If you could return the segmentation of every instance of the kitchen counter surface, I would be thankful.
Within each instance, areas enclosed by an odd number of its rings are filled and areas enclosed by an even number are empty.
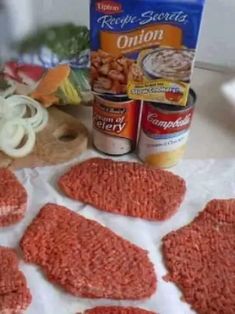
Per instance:
[[[232,75],[219,72],[210,71],[202,69],[195,69],[192,84],[193,89],[197,92],[197,99],[196,110],[193,122],[191,134],[185,158],[192,159],[209,159],[213,158],[217,159],[230,158],[235,158],[235,106],[231,105],[226,99],[221,90],[222,84],[232,79]],[[91,120],[92,112],[91,107],[85,107],[83,106],[78,108],[73,107],[65,110],[80,118],[88,127],[91,131]]]
[[[195,115],[192,127],[191,135],[186,154],[186,158],[195,158],[199,159],[212,158],[235,158],[235,106],[230,104],[222,93],[221,86],[233,78],[231,74],[227,74],[199,69],[195,69],[193,79],[192,86],[195,90],[198,96]]]

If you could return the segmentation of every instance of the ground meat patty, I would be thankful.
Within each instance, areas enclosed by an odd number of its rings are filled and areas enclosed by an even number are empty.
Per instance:
[[[20,314],[28,307],[32,300],[30,292],[27,286],[26,279],[22,272],[18,268],[18,259],[16,253],[11,249],[0,246],[0,314]]]
[[[202,213],[189,225],[167,235],[163,240],[163,251],[169,274],[166,279],[174,282],[181,288],[185,301],[191,304],[194,309],[200,314],[235,314],[235,199],[232,200],[214,200],[210,202]]]
[[[130,307],[126,308],[122,307],[98,307],[88,310],[86,310],[84,314],[155,314],[157,313],[153,312],[137,308]]]
[[[185,183],[183,179],[167,171],[161,170],[155,170],[141,164],[132,162],[115,162],[109,159],[93,158],[75,166],[67,173],[60,178],[59,183],[60,188],[70,197],[79,201],[90,204],[100,209],[113,213],[153,220],[165,220],[175,213],[183,200],[186,190]]]
[[[129,299],[140,299],[149,297],[156,291],[156,277],[153,266],[149,259],[146,251],[138,247],[123,239],[98,223],[87,219],[64,207],[53,204],[48,204],[42,208],[39,214],[28,228],[21,242],[21,246],[26,262],[35,263],[41,266],[50,281],[60,284],[66,290],[76,296],[94,298]]]
[[[0,227],[4,227],[19,222],[24,216],[26,210],[27,204],[27,195],[26,191],[13,173],[9,170],[4,168],[0,168]]]

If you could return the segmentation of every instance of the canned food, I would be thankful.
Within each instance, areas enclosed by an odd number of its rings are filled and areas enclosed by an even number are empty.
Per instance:
[[[140,109],[140,102],[135,100],[131,100],[126,97],[105,96],[96,95],[93,107],[93,144],[98,150],[106,154],[111,155],[118,156],[126,154],[134,150],[136,146],[137,134]]]
[[[158,103],[144,102],[143,106],[140,136],[138,146],[138,155],[141,160],[152,166],[163,168],[167,168],[176,165],[183,157],[186,147],[193,115],[196,98],[196,94],[191,89],[186,107],[169,105]]]

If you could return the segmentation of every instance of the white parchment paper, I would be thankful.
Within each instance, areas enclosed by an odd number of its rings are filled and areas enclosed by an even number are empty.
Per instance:
[[[57,180],[72,164],[90,157],[102,156],[91,150],[85,153],[77,160],[65,165],[53,167],[21,170],[17,172],[17,176],[27,189],[29,197],[28,208],[25,219],[20,223],[12,227],[0,229],[0,245],[18,248],[18,244],[26,228],[37,214],[42,206],[49,202],[53,202],[67,207],[87,217],[95,220],[108,227],[118,234],[150,252],[149,256],[156,268],[158,279],[157,293],[150,299],[137,302],[122,302],[106,300],[94,300],[82,299],[71,296],[58,287],[48,282],[39,267],[21,262],[20,267],[26,276],[33,296],[33,301],[26,314],[72,314],[99,305],[116,305],[139,306],[149,310],[156,311],[160,314],[189,314],[194,313],[187,304],[180,301],[181,293],[174,284],[164,282],[162,278],[166,273],[161,254],[161,238],[171,231],[175,230],[188,223],[202,210],[208,201],[215,198],[235,198],[235,160],[185,160],[171,171],[183,176],[187,183],[187,194],[184,202],[178,213],[168,221],[162,223],[145,221],[140,219],[124,217],[103,212],[91,207],[69,199],[59,192],[56,184]],[[119,160],[135,160],[135,156],[125,156]]]

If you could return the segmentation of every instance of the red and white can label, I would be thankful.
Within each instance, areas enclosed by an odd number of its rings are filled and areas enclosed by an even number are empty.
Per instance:
[[[192,120],[194,107],[192,106],[179,111],[173,110],[165,110],[149,103],[144,103],[143,108],[141,126],[138,148],[138,154],[140,159],[153,166],[168,167],[177,163],[183,156],[187,141]]]
[[[142,119],[142,128],[144,132],[152,137],[159,136],[159,137],[171,135],[174,135],[189,129],[191,124],[193,113],[193,107],[191,107],[182,111],[174,111],[170,112],[159,109],[155,106],[150,104],[144,104],[143,108]]]

